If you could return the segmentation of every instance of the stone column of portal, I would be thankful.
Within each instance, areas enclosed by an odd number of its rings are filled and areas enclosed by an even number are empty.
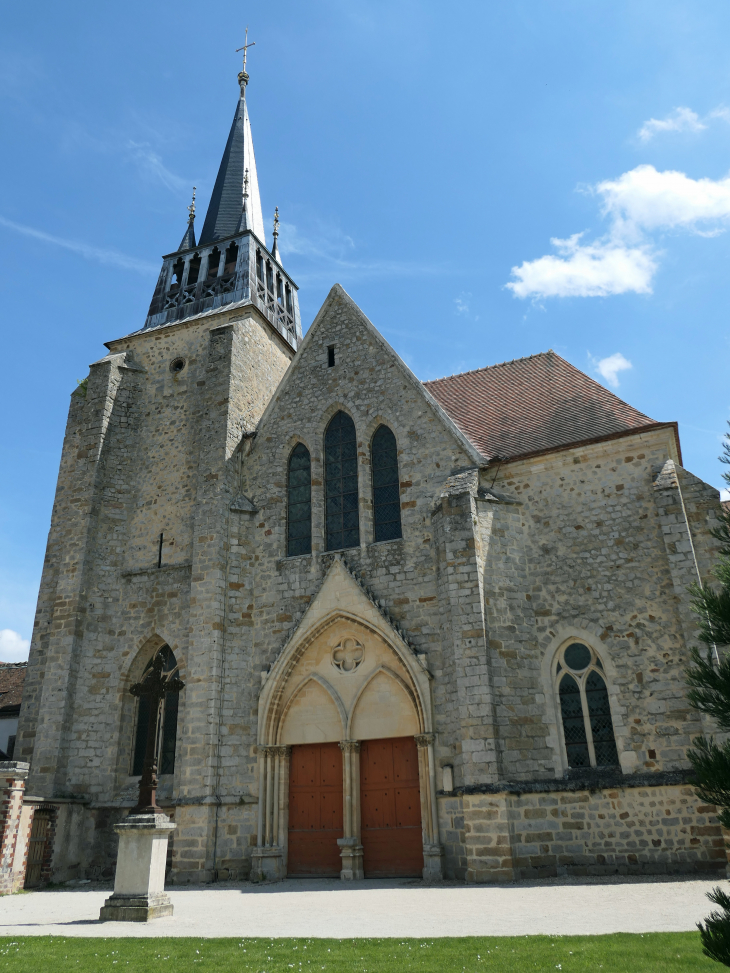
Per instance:
[[[259,746],[259,822],[258,845],[253,851],[251,877],[251,881],[279,880],[285,877],[283,849],[280,840],[280,833],[282,822],[281,806],[282,796],[282,775],[288,780],[288,757],[291,747],[283,746]]]
[[[364,879],[363,858],[363,848],[361,842],[360,819],[360,786],[359,763],[360,741],[344,740],[339,743],[343,758],[343,837],[337,840],[341,850],[342,866],[340,876],[345,882]]]
[[[424,862],[423,879],[437,882],[443,878],[443,850],[439,841],[438,813],[436,799],[435,763],[433,746],[435,738],[434,733],[416,734],[415,740],[418,751]]]
[[[165,814],[140,814],[129,816],[113,827],[119,838],[114,890],[100,911],[100,920],[105,921],[147,921],[151,919],[172,915],[174,907],[164,890],[168,840],[171,833],[176,827]]]

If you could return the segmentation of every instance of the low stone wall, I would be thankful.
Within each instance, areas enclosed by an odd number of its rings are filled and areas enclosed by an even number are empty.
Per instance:
[[[517,792],[485,787],[482,793],[458,793],[440,798],[441,829],[444,836],[446,875],[472,882],[494,882],[565,875],[656,874],[725,872],[728,860],[723,834],[713,807],[702,804],[688,784],[677,783],[637,786],[638,781],[622,786],[593,788],[585,785]]]

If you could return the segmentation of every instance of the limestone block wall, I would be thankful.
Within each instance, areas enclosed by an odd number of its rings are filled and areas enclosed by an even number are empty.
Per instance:
[[[702,805],[691,786],[680,784],[652,784],[650,775],[642,775],[641,785],[635,780],[623,785],[537,791],[518,794],[507,792],[457,795],[440,798],[440,816],[446,840],[446,874],[472,882],[488,882],[570,875],[725,873],[728,860],[723,835],[713,807]]]

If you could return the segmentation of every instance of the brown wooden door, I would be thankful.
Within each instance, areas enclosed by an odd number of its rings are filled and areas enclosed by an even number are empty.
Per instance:
[[[35,810],[28,845],[26,871],[24,887],[31,888],[39,886],[42,880],[42,869],[46,855],[49,838],[50,822],[50,811]]]
[[[343,784],[342,755],[338,743],[298,745],[292,747],[289,794],[288,871],[289,876],[312,877],[338,877],[341,869],[340,849],[336,841],[343,836]]]
[[[364,872],[366,877],[404,877],[421,876],[424,867],[417,748],[413,737],[365,741],[361,745],[361,813],[362,841],[364,852]]]

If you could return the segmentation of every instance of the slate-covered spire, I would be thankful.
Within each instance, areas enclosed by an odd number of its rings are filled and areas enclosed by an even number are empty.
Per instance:
[[[244,201],[243,197],[244,175],[248,170],[248,198],[246,202],[246,219],[249,227],[262,243],[266,244],[251,130],[245,97],[246,88],[249,77],[244,69],[238,76],[240,95],[230,132],[209,205],[199,243],[201,247],[233,235],[242,227]]]
[[[196,247],[194,227],[195,211],[195,201],[196,187],[193,187],[192,201],[188,209],[189,215],[187,227],[178,250],[181,251]]]

